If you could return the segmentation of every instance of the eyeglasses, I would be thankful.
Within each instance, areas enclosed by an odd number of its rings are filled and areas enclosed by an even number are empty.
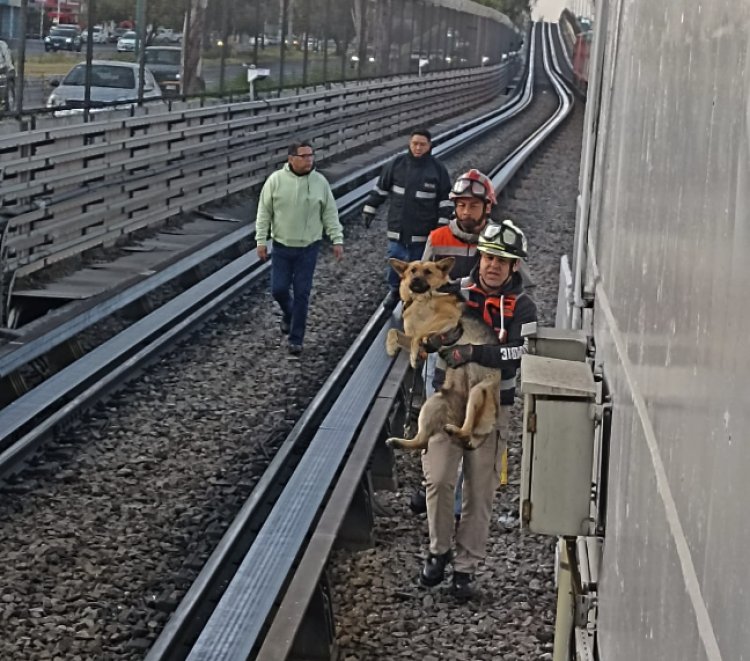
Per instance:
[[[518,234],[512,229],[506,226],[498,224],[489,224],[482,233],[482,238],[489,241],[494,241],[500,234],[500,239],[504,245],[515,245],[518,239]]]
[[[460,196],[470,192],[471,195],[479,197],[483,199],[487,197],[487,191],[483,183],[477,180],[461,179],[456,181],[451,192],[455,195]]]
[[[314,153],[307,153],[303,154],[295,154],[292,156],[299,158],[314,158]]]

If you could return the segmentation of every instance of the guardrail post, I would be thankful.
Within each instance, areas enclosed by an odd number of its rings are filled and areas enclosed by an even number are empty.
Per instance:
[[[47,374],[44,376],[50,376],[55,372],[65,367],[73,362],[83,356],[85,352],[78,337],[74,337],[69,340],[61,344],[48,353],[43,360],[46,361]]]
[[[336,642],[331,590],[326,570],[324,570],[313,595],[309,603],[303,619],[295,637],[292,649],[287,661],[304,661],[322,660],[329,661],[336,658]]]
[[[15,372],[5,377],[0,378],[0,407],[6,406],[19,397],[26,393],[29,389],[23,376],[19,372]]]
[[[400,435],[400,431],[391,435],[391,429],[403,429],[403,424],[399,425],[388,424],[383,431],[374,447],[371,455],[369,469],[372,485],[375,490],[395,490],[398,486],[398,480],[395,467],[395,456],[393,450],[385,444],[385,440],[392,435]]]
[[[362,476],[356,489],[340,527],[336,540],[336,545],[351,550],[361,550],[372,547],[374,543],[373,531],[374,523],[372,500],[372,484],[369,476],[366,471]]]

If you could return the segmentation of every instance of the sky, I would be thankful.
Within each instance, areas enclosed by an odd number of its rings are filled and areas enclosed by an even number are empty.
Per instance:
[[[564,8],[570,4],[569,0],[537,0],[533,14],[534,21],[543,18],[549,21],[557,21],[563,8]]]

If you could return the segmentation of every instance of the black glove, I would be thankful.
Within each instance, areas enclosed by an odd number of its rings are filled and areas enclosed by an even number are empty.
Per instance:
[[[462,325],[460,321],[454,329],[441,333],[437,333],[431,334],[424,339],[421,346],[425,353],[433,353],[440,350],[443,346],[450,346],[456,344],[461,338],[463,331]]]
[[[375,218],[375,214],[374,214],[370,212],[363,212],[362,215],[363,220],[366,228],[369,228]]]
[[[426,353],[433,353],[440,350],[444,345],[442,335],[438,333],[432,334],[426,337],[421,344],[421,349]]]
[[[472,361],[473,346],[469,344],[459,345],[448,347],[439,350],[439,355],[446,363],[448,367],[455,368]]]

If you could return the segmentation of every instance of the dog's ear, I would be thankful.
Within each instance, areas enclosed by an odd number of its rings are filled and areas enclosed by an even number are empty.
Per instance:
[[[389,262],[396,273],[401,277],[402,277],[407,268],[410,263],[394,258],[390,258]]]
[[[455,257],[446,257],[436,262],[437,268],[441,270],[446,275],[450,272],[454,265],[455,261]]]

